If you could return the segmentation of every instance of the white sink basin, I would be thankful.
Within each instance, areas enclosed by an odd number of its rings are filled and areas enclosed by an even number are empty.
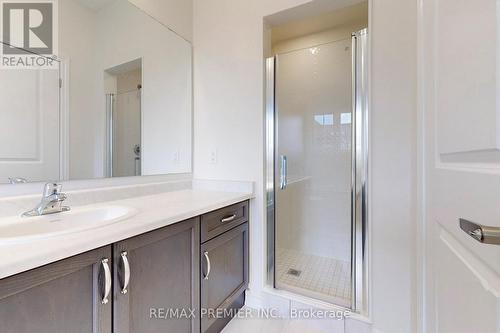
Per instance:
[[[65,234],[78,232],[110,225],[132,216],[138,212],[135,209],[123,206],[99,206],[97,207],[77,207],[69,211],[48,215],[32,217],[12,217],[0,219],[0,243],[7,242],[21,242],[38,238],[46,238]]]

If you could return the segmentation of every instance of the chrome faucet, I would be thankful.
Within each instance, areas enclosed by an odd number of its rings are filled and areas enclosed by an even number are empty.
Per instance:
[[[19,177],[9,177],[8,180],[9,178],[9,183],[12,184],[21,184],[26,183],[29,181],[25,178]]]
[[[68,211],[71,209],[67,206],[62,206],[63,201],[65,201],[67,197],[66,194],[61,192],[62,188],[62,185],[57,183],[47,183],[44,188],[43,195],[40,203],[33,209],[22,214],[23,217],[30,217],[51,214]]]

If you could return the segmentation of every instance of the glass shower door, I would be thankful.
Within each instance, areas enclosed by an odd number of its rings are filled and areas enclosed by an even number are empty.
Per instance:
[[[268,282],[276,288],[349,308],[359,313],[367,314],[368,295],[367,226],[368,127],[367,56],[368,34],[366,29],[353,34],[352,38],[285,53],[266,60],[266,171],[268,259]]]
[[[366,313],[367,295],[366,280],[367,162],[367,114],[367,31],[363,30],[353,34],[352,39],[342,40],[277,55],[267,61],[267,88],[266,139],[267,151],[268,261],[270,282],[277,288],[346,307],[361,313]]]
[[[351,306],[351,240],[352,118],[352,70],[351,39],[277,55],[275,83],[277,181],[275,209],[276,213],[276,264],[275,281],[276,287],[347,307]]]

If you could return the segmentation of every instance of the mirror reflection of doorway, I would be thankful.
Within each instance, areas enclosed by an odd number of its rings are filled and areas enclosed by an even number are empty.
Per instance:
[[[137,176],[141,175],[141,105],[142,71],[141,60],[138,59],[133,61],[114,67],[105,71],[106,93],[106,126],[107,130],[106,141],[106,175],[109,177],[116,177]]]

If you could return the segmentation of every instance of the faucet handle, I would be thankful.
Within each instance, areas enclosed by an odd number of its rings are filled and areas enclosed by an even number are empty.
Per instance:
[[[49,183],[46,183],[44,187],[43,196],[46,197],[47,197],[54,194],[58,194],[61,192],[62,188],[62,184],[53,182]]]

